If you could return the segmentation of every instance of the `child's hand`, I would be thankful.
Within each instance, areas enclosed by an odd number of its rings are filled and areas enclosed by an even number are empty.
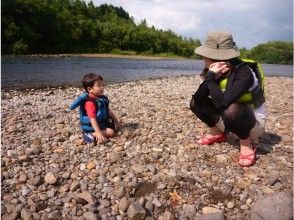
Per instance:
[[[99,143],[102,143],[106,141],[106,139],[100,131],[96,132],[94,132],[93,135]]]

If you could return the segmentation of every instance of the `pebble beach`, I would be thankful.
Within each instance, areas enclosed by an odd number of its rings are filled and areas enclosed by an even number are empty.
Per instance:
[[[1,111],[2,115],[1,164],[1,219],[70,219],[74,220],[83,219],[90,220],[100,219],[118,220],[127,219],[134,220],[141,219],[180,220],[197,219],[289,219],[293,218],[293,90],[293,79],[281,77],[266,77],[266,106],[267,110],[266,131],[255,143],[257,147],[257,160],[254,166],[243,168],[237,164],[239,143],[235,136],[230,133],[227,141],[209,146],[198,145],[197,141],[208,129],[189,109],[189,103],[192,95],[200,84],[200,76],[179,76],[107,85],[104,90],[110,101],[110,108],[122,122],[123,128],[116,137],[103,144],[85,144],[82,139],[79,124],[79,110],[70,111],[69,106],[76,97],[83,92],[82,88],[58,88],[15,90],[2,90]]]

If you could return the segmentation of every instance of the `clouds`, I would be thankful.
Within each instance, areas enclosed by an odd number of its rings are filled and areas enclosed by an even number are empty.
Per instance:
[[[123,7],[134,19],[138,24],[141,20],[146,19],[149,26],[154,25],[156,28],[165,30],[170,29],[179,34],[186,37],[197,38],[203,42],[208,31],[215,30],[226,30],[232,32],[235,40],[239,47],[245,47],[250,48],[258,44],[273,40],[293,40],[293,0],[283,0],[279,1],[275,0],[218,0],[183,0],[179,1],[171,0],[93,0],[93,3],[97,6],[104,3],[111,4],[118,7]]]

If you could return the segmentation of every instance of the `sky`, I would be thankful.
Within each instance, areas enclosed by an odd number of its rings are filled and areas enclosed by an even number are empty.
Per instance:
[[[168,30],[169,29],[173,31],[177,34],[187,38],[198,39],[203,43],[209,31],[220,30],[228,31],[232,33],[234,40],[239,48],[245,47],[249,49],[261,43],[276,40],[285,40],[289,41],[293,40],[293,0],[91,0],[97,6],[106,3],[117,7],[121,7],[133,17],[136,23],[140,23],[145,18],[149,27],[153,26],[158,29]],[[88,3],[90,0],[86,0]]]

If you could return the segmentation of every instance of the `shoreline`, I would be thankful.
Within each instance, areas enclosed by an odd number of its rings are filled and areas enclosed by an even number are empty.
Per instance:
[[[23,92],[26,91],[33,91],[31,90],[40,91],[44,91],[61,89],[63,90],[71,88],[82,88],[82,86],[77,86],[66,84],[65,85],[53,86],[40,86],[32,87],[12,88],[2,88],[1,86],[1,90],[2,92],[17,91]],[[123,84],[128,83],[130,83],[135,82],[133,83],[144,81],[149,81],[161,79],[170,78],[179,78],[183,77],[192,78],[197,77],[201,74],[199,73],[200,74],[190,75],[185,75],[185,74],[174,76],[150,77],[152,78],[142,79],[132,80],[120,82],[114,82],[108,83],[106,82],[108,86],[114,86]],[[265,77],[268,78],[279,78],[292,79],[293,81],[293,76],[282,76],[270,75]]]
[[[72,57],[92,58],[118,58],[135,59],[154,60],[163,60],[167,59],[184,60],[194,60],[193,58],[177,57],[166,57],[146,55],[133,55],[113,54],[108,54],[88,53],[66,53],[64,54],[41,54],[21,55],[17,55],[19,56],[13,55],[3,55],[1,56],[8,57],[21,57],[40,58],[53,58]]]

